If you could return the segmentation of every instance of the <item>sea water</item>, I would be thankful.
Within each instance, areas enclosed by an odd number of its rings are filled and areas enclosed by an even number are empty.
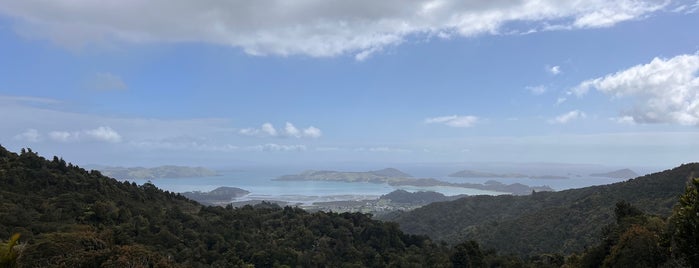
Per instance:
[[[219,176],[205,177],[163,178],[148,180],[132,180],[139,185],[149,181],[161,189],[173,192],[201,191],[206,192],[222,186],[241,188],[250,192],[250,194],[231,201],[272,200],[294,203],[310,204],[316,202],[376,199],[395,190],[400,189],[412,192],[419,191],[432,191],[441,193],[448,196],[459,195],[499,195],[508,193],[458,187],[438,186],[423,187],[409,186],[393,186],[383,183],[324,181],[279,181],[274,179],[281,175],[294,173],[277,170],[263,169],[265,170],[247,170],[219,171]]]

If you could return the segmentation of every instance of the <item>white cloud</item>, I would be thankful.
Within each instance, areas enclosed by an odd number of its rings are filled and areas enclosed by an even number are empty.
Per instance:
[[[66,0],[39,1],[7,0],[0,3],[0,13],[15,18],[16,31],[24,35],[46,38],[65,46],[80,47],[87,44],[120,42],[131,43],[160,42],[201,42],[242,48],[245,52],[255,55],[307,55],[318,57],[354,54],[357,60],[362,60],[388,46],[400,44],[409,36],[422,35],[429,37],[447,38],[455,35],[468,36],[483,34],[498,34],[503,26],[511,22],[527,22],[530,28],[513,30],[517,32],[534,32],[538,29],[571,29],[608,27],[620,22],[644,17],[667,6],[670,1],[644,0],[592,0],[570,1],[549,0],[533,1],[493,1],[423,0],[413,1],[391,0],[378,1],[362,0],[355,1],[333,0],[285,1],[204,1],[172,0],[98,2]],[[157,14],[152,16],[132,16],[132,14]]]
[[[527,86],[526,88],[531,94],[536,95],[541,95],[547,91],[547,89],[546,87],[542,85],[537,85],[539,86]]]
[[[553,74],[554,75],[560,74],[562,72],[560,68],[560,66],[555,66],[551,67],[547,69],[549,73]]]
[[[623,113],[623,116],[630,117],[637,123],[677,123],[683,125],[699,125],[699,54],[681,55],[669,59],[659,58],[654,58],[650,63],[637,65],[622,71],[602,77],[586,80],[570,91],[577,95],[583,96],[593,89],[618,98],[630,97],[637,100],[635,107]]]
[[[275,152],[294,151],[298,152],[307,150],[307,147],[304,145],[282,145],[273,143],[269,143],[267,144],[249,147],[247,148],[249,149],[257,151],[270,152]]]
[[[629,116],[622,116],[620,117],[614,117],[609,119],[613,121],[622,124],[628,124],[632,125],[635,124],[634,119],[633,117]]]
[[[95,129],[84,131],[85,135],[95,140],[113,143],[117,143],[121,141],[121,135],[109,127],[102,126]]]
[[[55,141],[62,142],[68,142],[77,140],[79,136],[79,133],[75,132],[73,133],[65,131],[53,131],[49,132],[49,138]]]
[[[37,129],[28,129],[24,132],[19,134],[14,137],[17,140],[25,141],[30,142],[38,142],[41,140],[41,136]]]
[[[288,122],[286,122],[285,129],[286,134],[290,136],[300,137],[301,133],[294,125]]]
[[[469,116],[452,115],[451,116],[447,116],[428,118],[423,122],[430,124],[434,123],[438,123],[446,125],[452,127],[470,127],[478,122],[479,118],[475,116]]]
[[[100,91],[116,91],[125,90],[128,88],[125,82],[118,76],[114,74],[110,73],[97,73],[86,82],[86,86],[89,90]]]
[[[261,132],[267,134],[265,135],[273,136],[277,136],[277,132],[273,125],[270,123],[264,123],[261,128]]]
[[[286,122],[285,126],[283,130],[279,131],[270,123],[264,123],[259,129],[253,128],[247,128],[239,130],[238,133],[249,136],[270,137],[284,137],[307,138],[318,138],[322,135],[322,131],[315,127],[311,126],[307,128],[303,129],[299,129],[290,122]]]
[[[549,123],[554,124],[565,124],[573,120],[579,119],[586,118],[586,114],[583,112],[578,110],[574,110],[567,113],[562,114],[549,121]]]
[[[111,128],[106,126],[102,126],[97,128],[87,130],[70,132],[68,131],[51,131],[48,135],[51,140],[61,142],[74,142],[87,140],[91,140],[104,142],[115,143],[121,142],[121,135]]]
[[[322,134],[321,130],[312,126],[309,127],[303,130],[303,135],[307,137],[314,138],[319,138]]]

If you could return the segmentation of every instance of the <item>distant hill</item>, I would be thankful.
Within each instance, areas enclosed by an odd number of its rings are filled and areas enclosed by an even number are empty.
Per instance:
[[[425,204],[450,200],[455,199],[442,195],[444,194],[428,191],[420,191],[412,193],[404,190],[396,190],[388,194],[381,196],[380,199],[386,200],[390,200],[391,202],[400,203],[412,204],[414,203]]]
[[[406,178],[410,178],[410,175],[394,168],[381,169],[381,170],[361,172],[347,172],[339,171],[319,170],[311,170],[305,171],[299,174],[291,175],[285,175],[278,178],[275,180],[286,180],[299,181],[303,180],[326,181],[362,182],[382,183],[388,181],[389,179]]]
[[[629,169],[621,169],[619,170],[613,171],[605,173],[600,173],[590,174],[590,176],[597,177],[615,178],[620,179],[627,179],[634,178],[640,175],[637,174],[637,173]]]
[[[520,178],[543,179],[570,179],[566,176],[546,175],[528,175],[520,173],[509,173],[503,174],[484,172],[469,170],[462,170],[448,175],[449,177],[472,178]]]
[[[383,169],[374,171],[370,171],[370,173],[371,173],[378,176],[386,177],[403,178],[412,177],[411,175],[394,168],[387,168]]]
[[[530,194],[534,191],[553,191],[553,189],[547,186],[529,186],[517,183],[508,185],[493,181],[486,182],[485,184],[448,182],[430,178],[412,178],[411,176],[396,169],[389,168],[376,171],[358,172],[322,171],[309,170],[295,175],[285,175],[275,179],[283,181],[332,181],[355,182],[384,183],[393,186],[409,186],[428,187],[439,186],[456,187],[485,190],[490,191],[499,192],[503,194],[526,195]]]
[[[232,199],[244,196],[251,192],[238,188],[234,187],[219,187],[209,192],[193,191],[180,193],[184,196],[188,198],[196,201],[203,204],[210,205],[225,205],[230,203]]]
[[[436,240],[444,240],[451,243],[470,239],[474,239],[488,248],[496,248],[501,252],[528,255],[550,252],[569,253],[582,250],[586,247],[596,243],[602,228],[612,222],[614,218],[613,209],[617,201],[624,200],[652,214],[668,216],[681,193],[682,195],[689,177],[699,177],[699,163],[683,165],[674,169],[639,177],[625,182],[554,192],[538,192],[529,196],[471,196],[448,202],[438,202],[401,214],[394,214],[384,219],[398,222],[403,230],[409,233],[427,235]]]
[[[88,167],[92,169],[99,170],[103,175],[123,180],[147,179],[170,178],[197,177],[209,177],[218,175],[215,171],[200,167],[191,167],[167,165],[165,166],[160,166],[151,168],[137,167],[118,167],[100,166]]]

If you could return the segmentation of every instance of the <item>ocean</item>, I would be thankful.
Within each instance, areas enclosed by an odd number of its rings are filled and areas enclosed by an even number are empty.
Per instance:
[[[205,177],[179,178],[162,178],[150,180],[153,184],[162,189],[174,192],[201,191],[210,191],[218,187],[224,186],[241,188],[250,192],[247,196],[231,201],[270,200],[282,201],[292,203],[311,204],[315,202],[357,200],[375,199],[394,190],[401,189],[412,192],[419,191],[435,191],[448,196],[459,195],[499,195],[507,193],[466,188],[439,186],[435,187],[393,186],[384,184],[357,182],[307,181],[277,181],[273,179],[286,174],[298,173],[298,170],[290,170],[263,168],[254,169],[219,171],[219,176]],[[531,186],[547,185],[558,191],[566,189],[613,183],[624,180],[616,179],[588,177],[575,177],[568,179],[490,178],[455,178],[442,176],[432,178],[450,182],[484,183],[489,180],[495,180],[506,184],[519,183]],[[149,180],[132,180],[140,185]]]

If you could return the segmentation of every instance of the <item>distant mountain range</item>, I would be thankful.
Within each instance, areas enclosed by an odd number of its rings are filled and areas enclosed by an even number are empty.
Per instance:
[[[430,178],[414,178],[408,174],[393,168],[388,168],[376,171],[358,172],[322,171],[309,170],[295,175],[284,175],[274,180],[291,181],[331,181],[354,182],[385,183],[392,186],[414,186],[423,187],[442,186],[468,188],[500,192],[504,194],[510,193],[517,195],[525,195],[530,194],[534,191],[553,191],[553,189],[547,186],[529,186],[517,183],[509,185],[494,181],[489,181],[484,184],[447,182]]]
[[[629,169],[621,169],[619,170],[613,171],[605,173],[600,173],[590,174],[590,176],[597,177],[605,177],[609,178],[626,179],[634,178],[640,175],[637,174],[637,173]]]
[[[200,167],[192,167],[182,166],[167,165],[150,168],[140,167],[122,167],[100,166],[87,166],[86,168],[100,171],[103,175],[122,180],[149,179],[168,178],[199,177],[206,177],[219,175],[215,171]]]
[[[409,233],[427,235],[436,240],[442,240],[452,243],[467,240],[475,240],[488,248],[497,248],[499,252],[512,254],[533,255],[548,252],[569,253],[583,250],[587,246],[597,243],[603,227],[614,221],[614,206],[619,201],[624,200],[648,213],[664,216],[669,216],[678,196],[683,193],[688,180],[699,176],[699,163],[683,165],[674,169],[639,177],[628,181],[606,185],[567,190],[558,192],[538,192],[528,196],[471,196],[448,202],[433,203],[409,212],[386,215],[381,219],[398,222],[403,230]]]

